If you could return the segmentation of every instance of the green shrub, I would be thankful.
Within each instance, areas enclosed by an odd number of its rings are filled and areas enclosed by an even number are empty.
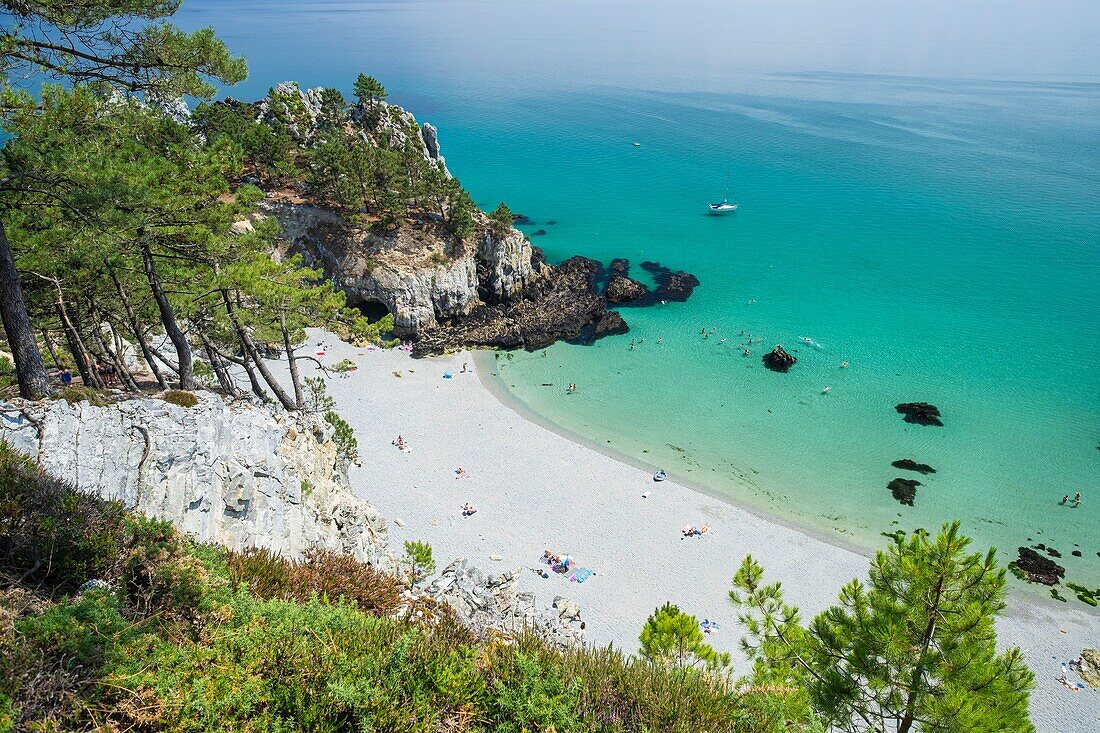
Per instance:
[[[406,561],[409,566],[409,576],[414,584],[418,581],[434,572],[436,568],[431,547],[429,543],[418,541],[405,541],[404,546],[406,557]]]
[[[16,373],[12,363],[6,356],[0,356],[0,391],[17,383]],[[3,711],[0,711],[0,720],[2,720]]]
[[[118,576],[125,539],[126,516],[121,503],[102,499],[83,493],[67,482],[39,472],[29,460],[0,441],[0,548],[4,549],[0,562],[0,575],[30,583],[40,583],[52,589],[70,590],[91,578],[109,578]]]
[[[195,406],[199,403],[199,399],[194,393],[185,390],[171,389],[159,395],[165,402],[185,408],[190,408]]]
[[[58,397],[64,400],[71,405],[83,402],[88,402],[94,406],[105,406],[108,402],[104,392],[88,386],[73,385],[64,388],[58,393]]]
[[[329,411],[324,414],[324,420],[335,428],[333,439],[337,447],[338,454],[344,459],[352,461],[358,459],[357,442],[352,428],[337,412]]]
[[[333,371],[339,372],[341,373],[351,371],[357,369],[357,364],[352,360],[345,358],[332,367]]]

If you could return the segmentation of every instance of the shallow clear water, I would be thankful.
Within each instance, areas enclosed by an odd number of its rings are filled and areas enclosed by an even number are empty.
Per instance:
[[[189,2],[182,17],[187,25],[211,24],[250,60],[254,77],[232,93],[253,98],[284,78],[348,88],[359,70],[381,77],[397,102],[437,125],[448,164],[485,208],[503,199],[549,233],[532,239],[554,260],[578,253],[602,259],[652,260],[697,274],[703,283],[689,303],[623,310],[632,331],[587,347],[565,345],[498,358],[502,383],[533,411],[569,430],[745,502],[870,546],[881,544],[880,532],[960,520],[979,543],[1006,549],[1040,540],[1060,549],[1071,580],[1100,586],[1100,321],[1100,83],[1069,79],[1054,58],[1031,82],[985,81],[995,71],[1020,78],[1012,53],[999,60],[957,47],[932,61],[859,45],[823,44],[803,17],[797,43],[771,44],[778,18],[753,16],[759,35],[743,24],[689,22],[700,1],[666,17],[650,2],[642,14],[622,14],[628,3],[593,10],[580,4],[381,2]],[[892,408],[896,402],[930,400],[944,412],[944,428],[906,425]],[[786,376],[764,370],[759,356],[779,342],[800,359]],[[898,505],[884,486],[896,475],[921,479],[914,508]],[[706,203],[724,194],[728,174],[742,209],[720,219],[704,215]],[[926,478],[890,467],[904,456],[931,464],[938,472]],[[1078,72],[1100,70],[1095,51],[1075,50]],[[944,79],[939,64],[953,60],[970,79]],[[1083,492],[1081,508],[1058,507],[1062,495]],[[743,331],[763,340],[742,356]]]

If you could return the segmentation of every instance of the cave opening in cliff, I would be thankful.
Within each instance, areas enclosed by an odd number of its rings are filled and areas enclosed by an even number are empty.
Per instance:
[[[355,308],[371,323],[375,323],[381,320],[386,316],[390,314],[390,310],[384,303],[377,299],[371,298],[367,298],[351,302],[350,305]]]

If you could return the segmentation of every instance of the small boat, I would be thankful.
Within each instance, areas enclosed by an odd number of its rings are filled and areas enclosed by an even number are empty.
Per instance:
[[[666,478],[666,474],[663,469],[657,471],[653,476],[653,480],[656,482],[663,482]]]
[[[739,206],[736,201],[731,203],[729,200],[729,177],[727,174],[726,189],[726,195],[721,202],[708,204],[708,213],[718,215],[736,212]]]

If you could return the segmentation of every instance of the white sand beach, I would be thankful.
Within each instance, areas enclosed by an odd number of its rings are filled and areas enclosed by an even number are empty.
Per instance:
[[[842,583],[866,573],[869,558],[676,483],[675,476],[656,484],[649,471],[612,458],[535,423],[500,400],[482,383],[474,357],[468,353],[416,361],[403,351],[356,348],[322,333],[310,332],[309,354],[321,340],[329,347],[321,360],[330,365],[348,357],[357,363],[358,371],[329,379],[329,392],[357,434],[363,466],[351,470],[352,486],[391,520],[391,541],[396,548],[409,538],[430,542],[440,569],[453,558],[464,556],[490,573],[523,567],[521,589],[534,592],[541,606],[561,594],[579,601],[589,643],[636,651],[639,629],[653,609],[669,600],[696,616],[718,622],[721,630],[710,638],[715,648],[733,652],[738,670],[747,668],[736,649],[741,633],[728,594],[731,578],[745,554],[752,554],[785,589],[788,602],[798,605],[806,619],[834,602]],[[1031,711],[1039,731],[1100,731],[1100,690],[1071,691],[1057,683],[1063,661],[1075,658],[1084,646],[1100,647],[1100,617],[1082,610],[1079,604],[1037,603],[1014,595],[999,626],[1001,643],[1021,646],[1037,676]],[[534,572],[545,549],[568,553],[595,574],[581,585],[553,573],[546,579]],[[681,539],[682,525],[711,525],[708,536]],[[400,434],[411,448],[403,453],[390,443]],[[472,517],[461,516],[466,501],[478,508]],[[316,371],[311,364],[301,362],[306,376]],[[455,479],[457,468],[464,468],[468,477]],[[493,359],[478,358],[490,370]]]

